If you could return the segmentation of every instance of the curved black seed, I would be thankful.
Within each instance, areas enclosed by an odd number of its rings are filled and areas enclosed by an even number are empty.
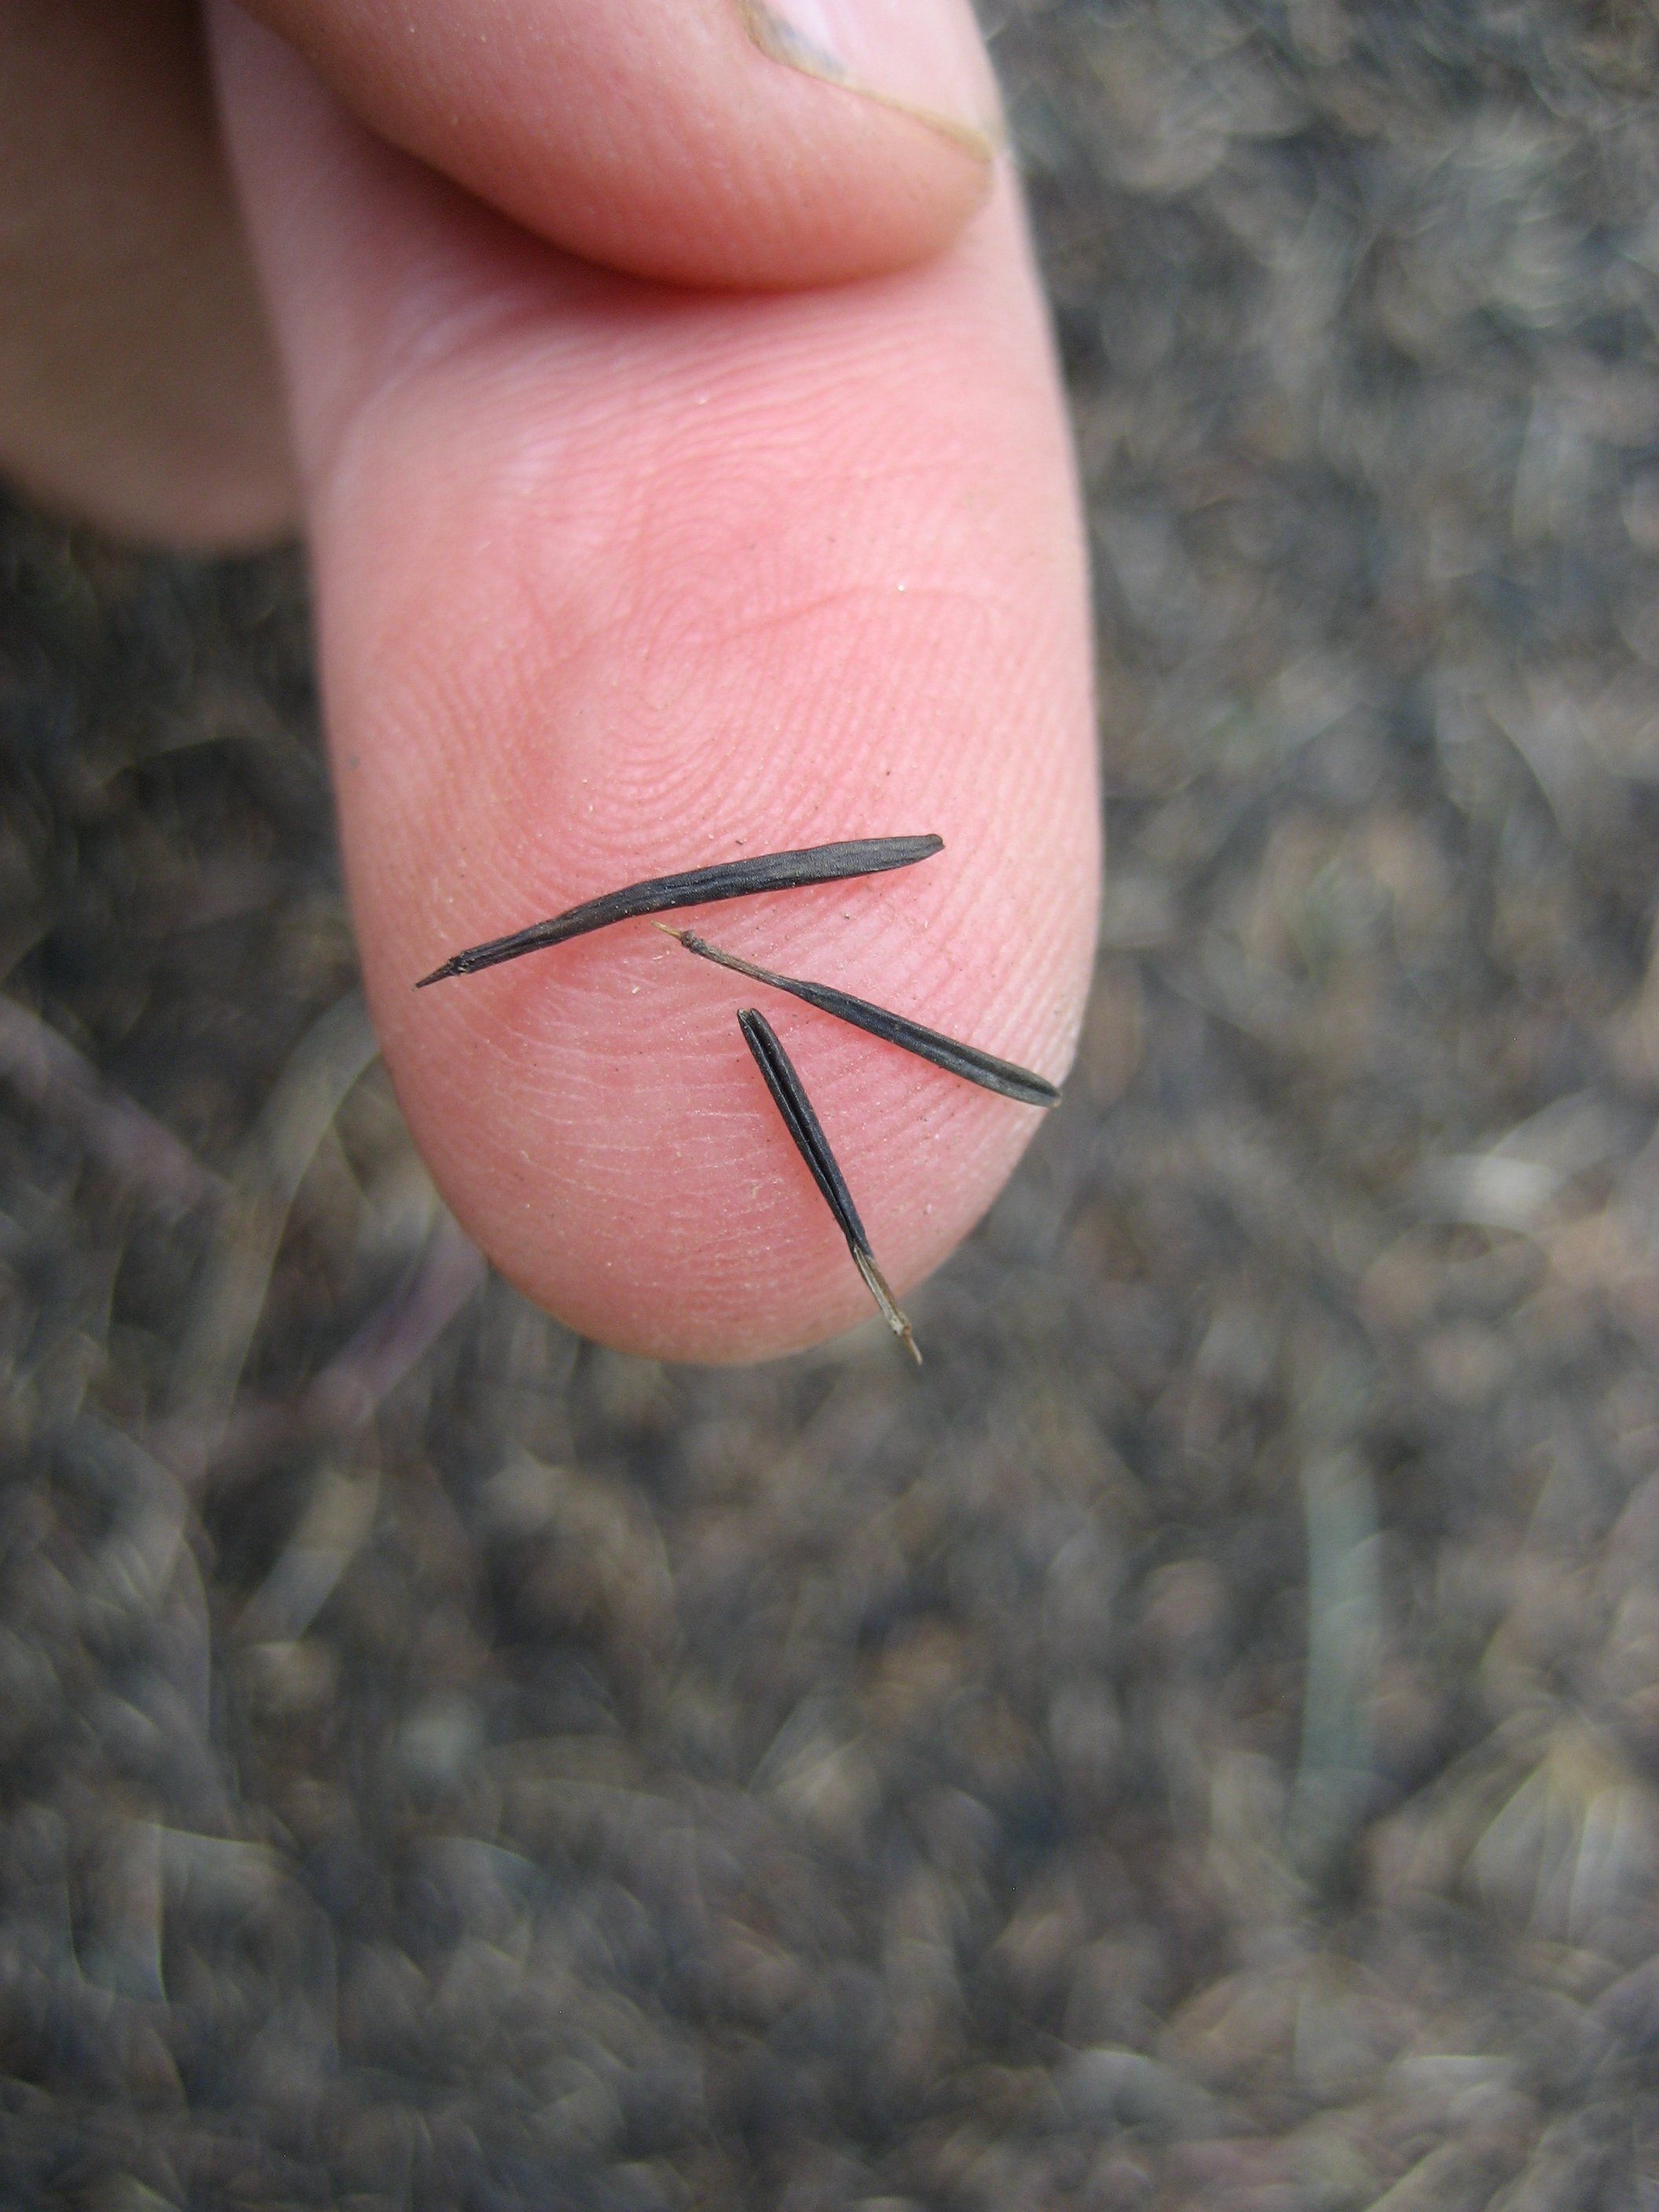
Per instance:
[[[418,989],[449,977],[469,974],[622,921],[681,907],[710,903],[763,891],[785,890],[883,872],[916,863],[942,850],[943,838],[930,835],[848,841],[757,856],[651,879],[601,896],[513,933],[459,951],[416,982]]]

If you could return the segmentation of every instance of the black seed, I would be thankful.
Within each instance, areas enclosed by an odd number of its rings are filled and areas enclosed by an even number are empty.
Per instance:
[[[738,1012],[738,1022],[792,1139],[805,1160],[847,1242],[852,1257],[890,1329],[902,1342],[918,1365],[922,1361],[908,1321],[897,1306],[875,1261],[870,1243],[835,1157],[794,1067],[773,1030],[758,1010],[746,1009]]]
[[[1040,1075],[921,1025],[908,1018],[832,987],[779,975],[713,945],[690,932],[657,924],[690,951],[745,976],[790,994],[820,1010],[921,1057],[969,1081],[1022,1103],[1046,1108],[1059,1103],[1058,1088]]]
[[[617,922],[683,907],[710,903],[763,891],[784,890],[882,872],[917,863],[942,849],[943,840],[935,835],[849,841],[753,857],[652,879],[599,896],[514,933],[459,951],[416,983],[417,989],[453,975],[465,975],[568,940]]]

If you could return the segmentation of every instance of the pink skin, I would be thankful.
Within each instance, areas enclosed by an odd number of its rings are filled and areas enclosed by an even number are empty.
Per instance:
[[[946,246],[990,188],[989,146],[901,119],[882,102],[827,92],[823,82],[761,58],[742,26],[751,0],[248,0],[249,9],[300,47],[326,82],[376,131],[550,241],[606,265],[678,283],[792,289],[908,266]],[[881,94],[995,131],[997,94],[965,0],[773,0],[773,7]]]
[[[677,1359],[742,1360],[801,1346],[865,1318],[869,1300],[742,1044],[733,1010],[759,1003],[797,1062],[896,1291],[938,1265],[997,1194],[1041,1117],[691,957],[641,922],[416,994],[410,985],[448,954],[629,880],[755,852],[855,836],[939,830],[945,852],[910,871],[678,916],[763,963],[843,985],[1059,1079],[1070,1060],[1091,958],[1098,853],[1083,565],[1067,442],[1017,207],[1006,177],[953,250],[919,268],[833,289],[748,297],[671,291],[570,258],[372,137],[283,46],[227,10],[217,44],[230,140],[287,362],[316,565],[325,696],[349,879],[373,1012],[409,1122],[449,1203],[508,1277],[576,1328],[617,1346]]]

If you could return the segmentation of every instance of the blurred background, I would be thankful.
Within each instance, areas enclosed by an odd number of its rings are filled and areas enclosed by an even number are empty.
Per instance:
[[[914,1303],[930,1359],[919,1381],[878,1329],[752,1373],[667,1370],[580,1343],[486,1277],[415,1160],[363,1025],[317,745],[301,572],[291,558],[217,568],[123,556],[13,507],[0,520],[0,2201],[105,2212],[341,2206],[349,2212],[1594,2212],[1659,2204],[1659,970],[1650,960],[1659,838],[1659,28],[1635,0],[994,0],[988,12],[1048,276],[1091,507],[1112,866],[1091,1017],[1069,1095],[982,1231]]]

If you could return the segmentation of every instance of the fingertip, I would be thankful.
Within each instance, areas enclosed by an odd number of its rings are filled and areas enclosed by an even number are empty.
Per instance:
[[[453,954],[640,878],[741,856],[930,827],[944,844],[926,866],[723,908],[722,940],[771,969],[820,978],[1054,1075],[1068,1061],[1091,959],[1097,854],[1085,596],[1067,449],[1018,216],[1010,199],[953,255],[884,283],[773,298],[690,298],[580,266],[524,240],[361,132],[322,95],[276,100],[271,72],[227,78],[309,468],[323,678],[347,865],[371,1008],[408,1121],[451,1206],[507,1276],[585,1334],[654,1356],[727,1363],[799,1347],[865,1318],[866,1290],[734,1030],[739,986],[637,921],[469,974]],[[900,1294],[943,1259],[994,1199],[1042,1117],[787,1000],[778,1018],[886,1274]]]

